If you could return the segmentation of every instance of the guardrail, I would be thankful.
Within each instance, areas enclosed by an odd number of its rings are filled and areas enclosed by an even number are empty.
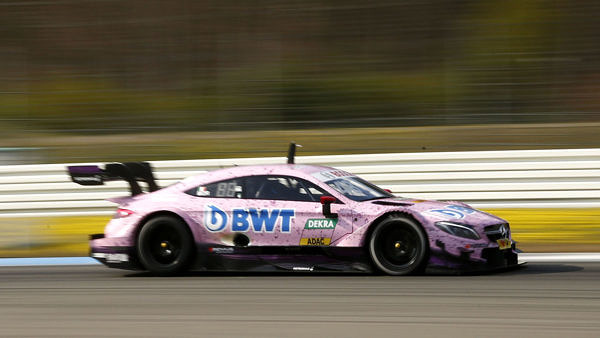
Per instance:
[[[600,149],[562,149],[558,150],[536,150],[406,153],[318,156],[297,156],[296,164],[324,164],[349,171],[392,191],[398,195],[427,199],[450,200],[461,200],[480,208],[539,208],[600,207]],[[109,182],[103,186],[83,187],[71,182],[65,168],[67,164],[45,164],[41,165],[20,165],[0,166],[0,217],[102,215],[110,215],[116,206],[104,199],[128,194],[127,184],[123,182]],[[285,163],[285,157],[249,158],[170,161],[152,161],[159,186],[165,186],[186,177],[222,167],[238,165]]]

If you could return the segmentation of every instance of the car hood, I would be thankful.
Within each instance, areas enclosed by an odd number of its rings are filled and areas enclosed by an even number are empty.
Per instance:
[[[482,227],[508,222],[498,217],[490,214],[473,208],[462,202],[448,201],[423,200],[408,198],[391,198],[371,201],[369,203],[396,208],[401,207],[412,213],[416,213],[430,224],[439,221],[446,221],[470,225],[478,227]]]

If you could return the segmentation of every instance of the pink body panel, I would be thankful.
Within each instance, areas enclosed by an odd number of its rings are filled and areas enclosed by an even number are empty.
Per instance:
[[[380,217],[393,213],[408,215],[420,223],[428,235],[430,249],[442,248],[444,252],[457,256],[466,251],[471,251],[470,260],[482,261],[481,251],[486,248],[499,247],[496,243],[487,239],[483,234],[479,240],[456,237],[443,232],[434,226],[435,221],[459,221],[468,224],[482,235],[484,227],[508,222],[495,216],[472,209],[461,203],[448,203],[397,198],[380,199],[373,201],[356,202],[346,197],[318,179],[320,172],[336,171],[346,175],[350,174],[328,167],[305,165],[270,165],[226,168],[191,177],[173,185],[155,192],[121,200],[121,206],[134,212],[130,217],[113,219],[105,229],[106,238],[94,241],[93,246],[99,247],[118,246],[134,246],[137,228],[147,215],[160,211],[167,211],[177,214],[188,224],[196,242],[209,245],[232,245],[233,236],[241,232],[249,238],[251,246],[299,246],[303,238],[313,239],[324,238],[331,242],[324,245],[343,247],[363,247],[370,226]],[[307,229],[308,219],[320,219],[321,223],[326,222],[320,202],[306,202],[228,198],[201,197],[189,195],[185,191],[206,184],[232,178],[253,175],[282,175],[298,177],[314,183],[334,196],[339,202],[331,205],[332,212],[339,214],[336,226]],[[253,221],[252,212],[255,216],[262,210],[275,221],[270,231],[265,223]]]

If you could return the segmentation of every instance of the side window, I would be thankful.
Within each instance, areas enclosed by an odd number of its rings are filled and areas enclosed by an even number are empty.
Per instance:
[[[319,200],[320,196],[328,194],[313,184],[309,182],[299,178],[288,176],[250,176],[246,178],[246,198],[255,199],[285,200],[296,201],[305,201],[314,202]]]
[[[331,196],[331,195],[321,188],[310,182],[303,179],[298,179],[308,191],[315,201],[320,201],[320,197],[325,196]]]
[[[212,183],[194,188],[185,192],[191,195],[201,197],[207,197],[230,198],[243,198],[243,187],[242,180],[238,178],[239,179],[233,179]]]

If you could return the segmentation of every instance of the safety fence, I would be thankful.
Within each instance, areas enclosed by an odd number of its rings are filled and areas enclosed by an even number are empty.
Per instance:
[[[569,149],[565,150],[526,150],[504,151],[404,153],[319,156],[298,156],[295,163],[328,165],[354,173],[384,188],[390,189],[397,195],[424,199],[459,200],[506,218],[511,222],[514,236],[528,249],[543,251],[571,250],[580,251],[600,251],[600,149]],[[85,255],[87,251],[87,234],[101,231],[117,206],[104,199],[129,194],[128,184],[121,181],[108,182],[101,186],[81,186],[72,182],[66,171],[66,164],[0,166],[0,257],[71,255]],[[215,169],[237,165],[252,165],[285,163],[285,157],[271,157],[151,162],[160,186],[166,186],[186,177]]]
[[[450,200],[461,200],[480,208],[543,208],[600,207],[600,149],[569,149],[565,150],[528,150],[506,151],[409,153],[314,156],[298,156],[295,163],[328,165],[354,173],[380,186],[391,190],[397,195],[427,199]],[[127,184],[123,182],[109,182],[105,185],[83,187],[71,182],[65,168],[67,164],[44,164],[40,165],[13,165],[0,167],[0,217],[33,216],[107,215],[114,210],[114,205],[104,199],[128,194]],[[151,162],[160,186],[169,185],[185,177],[228,166],[285,163],[285,157],[251,158],[163,161]]]

